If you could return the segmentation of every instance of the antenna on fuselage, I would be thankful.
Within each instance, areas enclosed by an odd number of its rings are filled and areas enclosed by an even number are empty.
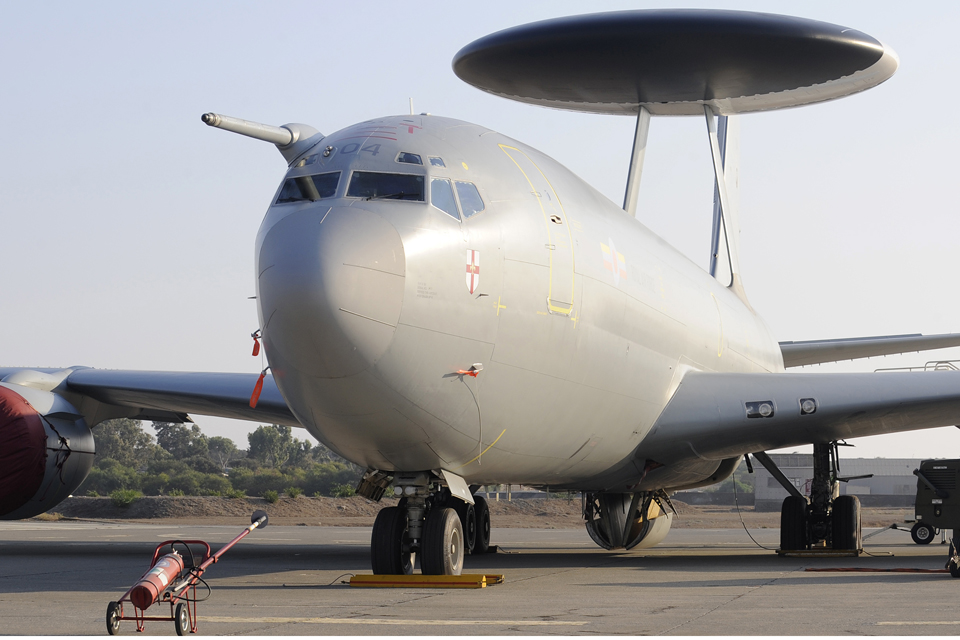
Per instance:
[[[635,216],[650,115],[686,115],[706,117],[715,177],[715,192],[710,273],[720,279],[718,258],[725,253],[730,271],[729,287],[746,302],[739,276],[736,170],[720,141],[720,127],[732,141],[731,120],[718,126],[714,118],[816,103],[843,97],[876,86],[893,75],[899,63],[894,52],[863,32],[817,21],[762,13],[697,9],[624,11],[560,18],[507,29],[474,41],[459,51],[452,66],[460,78],[484,91],[530,104],[601,114],[635,115],[637,119],[623,209]]]

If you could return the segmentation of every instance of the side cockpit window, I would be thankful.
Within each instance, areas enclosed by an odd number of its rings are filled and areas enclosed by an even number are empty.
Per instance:
[[[460,217],[450,179],[446,179],[434,178],[431,182],[431,204],[459,221]]]
[[[353,173],[346,196],[370,199],[384,199],[410,201],[425,201],[424,177],[418,175],[366,172],[357,171]]]
[[[275,204],[281,204],[301,202],[310,202],[335,196],[339,181],[340,171],[308,176],[299,176],[286,179]]]
[[[422,160],[420,155],[407,152],[401,152],[398,154],[397,161],[399,163],[405,163],[410,164],[423,165]]]
[[[469,218],[484,210],[485,207],[481,197],[476,187],[473,183],[457,181],[456,188],[464,218]]]

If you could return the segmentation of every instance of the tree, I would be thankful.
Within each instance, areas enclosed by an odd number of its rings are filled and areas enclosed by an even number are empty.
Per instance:
[[[233,441],[229,438],[219,436],[207,437],[208,452],[210,459],[220,468],[222,472],[226,472],[230,462],[239,456],[239,451]]]
[[[104,421],[92,430],[94,436],[96,448],[96,464],[99,468],[104,460],[111,459],[123,466],[135,469],[141,469],[158,455],[159,449],[150,434],[143,429],[139,421],[126,418]]]
[[[281,468],[291,457],[293,441],[290,426],[272,425],[262,425],[253,432],[248,434],[248,440],[249,446],[248,457],[256,459],[261,465],[271,468]]]
[[[153,426],[157,433],[157,444],[178,460],[201,456],[205,458],[208,454],[207,440],[198,425],[194,424],[188,426],[181,424],[162,422],[155,422]]]

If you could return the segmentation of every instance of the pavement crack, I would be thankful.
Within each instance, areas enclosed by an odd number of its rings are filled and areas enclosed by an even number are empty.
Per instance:
[[[734,596],[711,609],[697,616],[684,621],[663,631],[659,632],[654,635],[666,635],[690,623],[695,622],[744,597],[751,594],[764,587],[772,584],[785,577],[786,573],[780,575],[758,585],[746,588],[744,592]],[[800,567],[788,573],[795,573],[804,569]]]

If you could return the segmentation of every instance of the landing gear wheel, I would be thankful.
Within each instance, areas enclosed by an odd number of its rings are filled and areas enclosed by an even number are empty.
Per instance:
[[[861,523],[861,506],[858,496],[845,495],[837,498],[833,501],[832,512],[832,548],[838,550],[859,550],[862,546]]]
[[[373,528],[371,542],[371,552],[372,570],[375,575],[411,575],[413,571],[415,556],[406,545],[407,518],[405,509],[398,507],[386,507],[379,512]]]
[[[421,570],[424,575],[460,575],[462,571],[464,554],[463,531],[458,515],[454,509],[434,507],[427,515],[424,526],[423,537],[421,544]]]
[[[781,512],[781,519],[780,548],[784,551],[794,551],[806,549],[807,544],[806,537],[806,516],[807,504],[806,499],[791,495],[784,499]]]
[[[174,618],[176,633],[180,636],[186,635],[191,631],[190,626],[190,622],[186,603],[181,603],[176,605]]]
[[[475,506],[459,500],[455,500],[455,509],[460,520],[464,536],[464,555],[472,554],[476,543],[477,533],[477,523]]]
[[[108,604],[106,615],[106,627],[109,635],[118,635],[120,624],[120,607],[118,603],[113,601]]]
[[[485,497],[474,495],[475,505],[474,505],[476,524],[476,532],[475,541],[472,554],[479,555],[487,553],[490,547],[490,541],[491,523],[489,507]]]
[[[933,527],[929,525],[921,523],[916,523],[911,530],[911,537],[916,544],[928,544],[932,542],[936,535]]]

